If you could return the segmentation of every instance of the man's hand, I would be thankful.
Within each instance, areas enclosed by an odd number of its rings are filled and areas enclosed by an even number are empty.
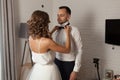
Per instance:
[[[68,80],[76,80],[77,76],[77,72],[75,72],[73,71],[70,75],[70,79]]]

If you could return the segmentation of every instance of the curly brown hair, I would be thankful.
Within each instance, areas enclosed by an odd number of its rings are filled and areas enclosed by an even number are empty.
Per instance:
[[[27,21],[28,27],[28,31],[29,35],[35,38],[37,38],[44,37],[49,38],[49,28],[48,24],[50,23],[49,16],[46,12],[38,10],[37,10],[33,12],[30,19]]]

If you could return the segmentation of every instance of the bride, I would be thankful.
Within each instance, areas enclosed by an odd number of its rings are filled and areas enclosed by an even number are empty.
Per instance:
[[[29,27],[29,42],[32,53],[32,59],[34,63],[35,63],[26,80],[61,80],[61,77],[57,67],[54,62],[54,53],[49,52],[51,51],[55,51],[60,52],[66,54],[68,54],[70,51],[71,44],[70,43],[70,31],[71,31],[70,27],[66,26],[64,30],[65,31],[67,36],[65,45],[63,46],[56,43],[51,39],[49,31],[49,27],[48,24],[50,23],[49,16],[46,12],[38,10],[34,11],[32,15],[31,14],[31,18],[27,21],[28,26],[29,25],[28,29]]]

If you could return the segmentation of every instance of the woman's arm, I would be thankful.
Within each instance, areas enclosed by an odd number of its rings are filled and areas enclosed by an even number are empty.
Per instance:
[[[55,42],[52,40],[50,40],[49,49],[51,49],[51,50],[63,53],[69,53],[71,49],[70,33],[71,29],[68,25],[66,28],[65,26],[65,30],[67,37],[65,44],[65,46],[60,45]]]
[[[58,30],[58,26],[55,26],[51,31],[50,33],[49,31],[50,35],[51,37],[53,33],[57,30]]]

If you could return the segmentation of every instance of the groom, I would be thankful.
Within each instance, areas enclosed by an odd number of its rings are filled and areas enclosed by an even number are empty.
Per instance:
[[[64,45],[66,37],[64,30],[64,25],[65,27],[65,25],[69,25],[72,28],[71,33],[71,50],[69,54],[62,54],[58,52],[56,52],[56,57],[55,62],[59,69],[62,77],[62,80],[76,80],[77,76],[78,71],[79,72],[81,65],[81,60],[82,50],[82,46],[81,37],[78,29],[77,28],[77,27],[72,26],[69,24],[69,20],[71,16],[71,9],[69,7],[65,6],[61,6],[60,8],[59,6],[59,10],[57,16],[57,20],[60,26],[62,26],[63,28],[59,28],[56,32],[55,34],[55,38],[56,42],[62,45]]]

